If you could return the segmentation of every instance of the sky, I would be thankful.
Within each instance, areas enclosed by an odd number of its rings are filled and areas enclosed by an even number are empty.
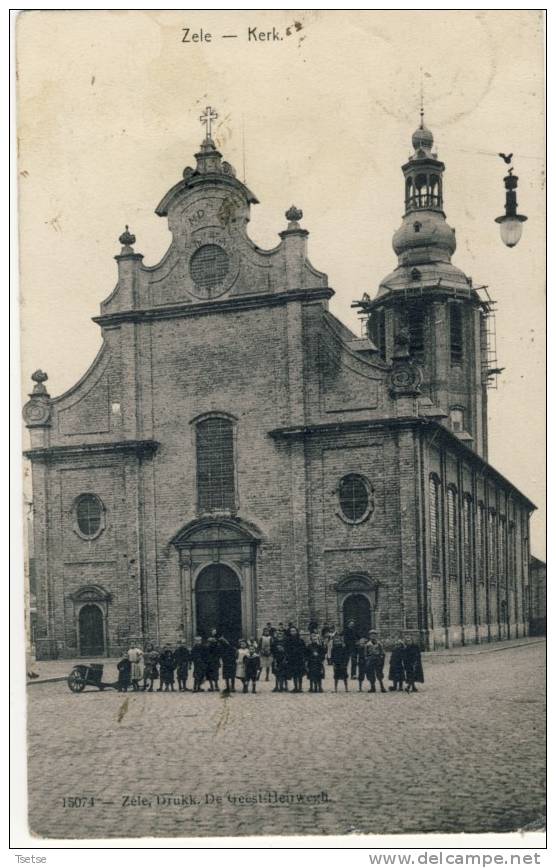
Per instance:
[[[119,234],[128,223],[147,266],[158,262],[171,242],[166,220],[153,214],[158,203],[193,160],[204,133],[198,118],[208,104],[219,113],[214,136],[223,154],[261,202],[253,208],[248,234],[262,248],[275,247],[286,224],[284,213],[292,203],[303,209],[312,265],[327,274],[335,293],[330,310],[358,332],[359,324],[350,303],[366,291],[373,298],[380,282],[397,264],[390,242],[403,214],[403,165],[411,151],[411,134],[418,124],[422,82],[426,124],[433,132],[439,157],[445,163],[444,206],[449,224],[455,228],[458,247],[452,261],[497,300],[498,389],[489,391],[490,462],[539,506],[532,520],[532,552],[545,558],[545,138],[542,16],[538,11],[328,11],[170,12],[124,11],[49,11],[21,13],[17,23],[18,120],[22,361],[23,392],[30,391],[30,373],[39,367],[47,372],[50,395],[59,395],[81,378],[101,346],[100,328],[90,321],[115,286]],[[511,250],[502,245],[494,218],[503,213],[505,165],[497,153],[513,153],[520,212],[528,216],[520,243]]]

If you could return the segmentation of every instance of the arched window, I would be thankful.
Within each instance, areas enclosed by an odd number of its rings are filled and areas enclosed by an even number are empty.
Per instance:
[[[372,495],[373,491],[372,487],[368,479],[358,474],[351,473],[345,476],[341,479],[338,491],[341,517],[346,521],[350,523],[358,523],[364,521],[370,514],[374,508],[374,504]]]
[[[449,306],[450,348],[451,365],[460,365],[463,360],[463,332],[462,309],[460,305],[452,302]]]
[[[473,533],[472,518],[472,501],[470,495],[465,495],[463,501],[463,554],[464,576],[466,582],[471,582],[473,575],[472,540]]]
[[[431,553],[431,573],[437,577],[440,573],[440,540],[441,536],[440,521],[440,484],[438,479],[435,475],[431,475],[429,481],[429,513]]]
[[[458,555],[457,532],[457,492],[455,488],[450,486],[447,491],[447,526],[448,548],[448,574],[451,580],[457,580],[458,576]]]
[[[477,512],[476,535],[477,559],[478,579],[480,584],[484,584],[485,580],[485,563],[484,540],[484,522],[485,518],[484,513],[484,503],[479,503]]]
[[[488,543],[488,580],[490,585],[495,585],[496,581],[496,527],[495,525],[496,513],[494,509],[489,509],[488,516],[487,541]]]
[[[233,424],[231,420],[223,417],[210,417],[199,422],[196,427],[197,485],[198,508],[201,512],[222,511],[234,511],[236,504],[235,491],[234,436]]]
[[[509,540],[508,563],[508,574],[509,586],[515,589],[516,585],[516,564],[517,560],[516,555],[516,533],[515,524],[513,521],[509,526]]]
[[[502,586],[505,586],[507,571],[507,557],[506,534],[506,520],[505,516],[499,516],[498,537],[498,568],[499,578]]]
[[[74,503],[73,508],[74,528],[78,535],[85,539],[93,539],[100,535],[104,527],[104,505],[97,495],[89,493],[84,493],[78,497]]]

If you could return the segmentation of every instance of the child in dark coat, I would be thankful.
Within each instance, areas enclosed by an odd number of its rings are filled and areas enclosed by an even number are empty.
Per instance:
[[[188,649],[183,642],[180,642],[174,653],[174,658],[176,666],[176,670],[178,685],[178,690],[183,691],[187,691],[187,682],[190,658],[190,654]]]
[[[333,641],[331,656],[334,678],[334,690],[337,692],[338,683],[341,679],[344,683],[346,693],[348,690],[348,675],[347,668],[350,657],[350,651],[346,646],[341,636],[336,636]]]
[[[207,661],[206,676],[209,682],[209,687],[210,691],[218,690],[218,682],[220,663],[220,650],[217,639],[214,635],[209,637],[206,648],[206,657]]]
[[[160,685],[159,690],[163,689],[167,692],[170,688],[174,692],[174,675],[175,665],[174,654],[170,647],[167,644],[163,649],[159,657],[160,677]]]
[[[310,692],[322,692],[322,681],[324,677],[324,667],[323,663],[325,656],[325,649],[323,643],[319,641],[318,635],[313,634],[307,647],[306,652],[306,669],[309,680],[310,688]]]
[[[243,693],[248,693],[248,688],[250,682],[252,686],[252,693],[256,693],[256,682],[258,679],[261,669],[260,656],[255,646],[250,645],[248,654],[244,659],[244,670],[245,676],[243,688]]]
[[[282,631],[278,631],[276,636],[272,644],[273,670],[275,677],[275,686],[272,692],[279,692],[288,691],[288,686],[287,682],[288,674],[288,663],[285,640],[285,635]]]
[[[293,679],[294,685],[293,692],[298,693],[303,692],[302,683],[305,672],[305,665],[306,647],[304,642],[299,635],[297,628],[292,623],[289,634],[286,640],[286,651],[289,667],[289,674]]]
[[[131,681],[131,663],[126,655],[117,663],[118,677],[117,688],[118,692],[127,692]]]
[[[222,661],[222,676],[225,682],[225,690],[229,692],[235,692],[235,682],[237,667],[237,662],[238,652],[230,643],[226,638],[222,636],[219,641],[219,647],[220,657]]]
[[[190,656],[193,667],[194,688],[193,689],[195,693],[203,690],[202,685],[206,677],[207,661],[206,649],[203,645],[203,641],[201,637],[196,635]]]
[[[404,644],[402,640],[398,639],[395,643],[394,647],[391,653],[389,664],[389,679],[392,683],[389,689],[391,691],[399,691],[403,690],[404,676],[405,674],[403,658],[404,650]]]
[[[356,658],[357,674],[359,686],[359,691],[361,692],[367,672],[367,658],[366,645],[367,641],[364,637],[358,640],[356,648]]]
[[[421,652],[419,647],[410,636],[405,636],[405,646],[403,654],[403,658],[405,673],[405,679],[407,683],[406,692],[418,692],[415,683],[424,683],[424,677],[421,659]]]

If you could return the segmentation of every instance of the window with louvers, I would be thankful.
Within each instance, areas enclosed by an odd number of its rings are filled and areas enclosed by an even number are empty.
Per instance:
[[[202,512],[235,510],[234,438],[233,425],[230,420],[219,417],[202,420],[197,426],[197,476],[198,508]]]
[[[448,558],[448,571],[449,577],[453,580],[457,580],[458,576],[458,558],[457,535],[457,494],[455,488],[449,488],[447,494],[447,512]]]
[[[461,365],[463,358],[463,332],[462,309],[459,304],[453,303],[449,305],[450,331],[450,356],[452,365]]]
[[[439,500],[439,481],[432,475],[429,481],[429,501],[430,523],[431,561],[431,568],[432,574],[438,576],[440,573],[440,530],[439,521],[440,517]]]

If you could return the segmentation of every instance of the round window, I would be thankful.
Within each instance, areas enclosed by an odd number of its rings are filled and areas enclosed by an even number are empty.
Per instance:
[[[190,262],[190,274],[197,287],[206,290],[216,287],[223,281],[229,270],[229,259],[228,255],[224,249],[218,245],[214,244],[208,244],[199,248],[192,256]]]
[[[370,496],[371,488],[367,480],[363,477],[357,474],[349,474],[342,478],[339,488],[339,498],[342,517],[348,521],[354,523],[361,521],[368,516],[372,508],[372,504]]]
[[[103,516],[103,506],[101,501],[96,495],[90,494],[84,494],[78,500],[76,506],[76,515],[77,527],[80,534],[85,537],[90,538],[97,536],[102,528]]]

